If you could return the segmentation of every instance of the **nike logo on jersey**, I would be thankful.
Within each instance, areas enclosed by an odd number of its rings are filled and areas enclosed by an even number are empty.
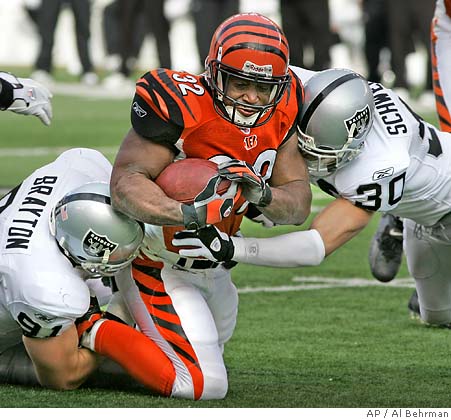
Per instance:
[[[34,315],[36,318],[44,322],[49,323],[56,319],[56,316],[53,316],[45,315],[41,313],[35,312]]]
[[[136,101],[134,102],[133,103],[132,108],[137,115],[141,118],[145,117],[147,114],[147,113]]]
[[[392,167],[380,170],[374,172],[372,179],[373,179],[373,181],[381,180],[380,179],[392,176],[394,173],[394,168]]]

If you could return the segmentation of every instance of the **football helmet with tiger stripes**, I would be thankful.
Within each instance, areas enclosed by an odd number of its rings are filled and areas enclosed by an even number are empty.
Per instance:
[[[288,69],[289,61],[289,49],[288,42],[281,28],[271,20],[257,13],[241,13],[228,18],[218,27],[213,36],[208,57],[205,62],[207,79],[213,91],[214,106],[220,116],[240,127],[258,127],[269,121],[289,84],[291,79]],[[253,83],[265,90],[270,92],[268,104],[263,105],[255,105],[242,102],[227,95],[229,81],[231,76]],[[256,111],[250,116],[245,116],[240,113],[239,107]]]
[[[144,236],[144,225],[112,209],[108,183],[92,182],[79,187],[65,195],[54,207],[50,217],[50,230],[64,254],[70,259],[75,266],[79,266],[93,277],[100,276],[110,276],[130,264],[133,259],[137,256]]]
[[[304,84],[304,103],[299,115],[297,130],[298,130],[298,143],[301,153],[304,157],[310,174],[317,177],[325,177],[342,167],[357,156],[361,151],[364,141],[372,127],[375,108],[373,96],[367,80],[357,73],[347,69],[328,69],[315,74]]]

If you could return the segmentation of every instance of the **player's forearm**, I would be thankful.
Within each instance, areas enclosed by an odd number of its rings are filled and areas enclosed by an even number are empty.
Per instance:
[[[74,326],[59,336],[47,338],[35,338],[23,337],[23,342],[32,361],[40,384],[45,387],[61,390],[75,389],[80,386],[97,367],[100,356],[87,349],[78,348],[78,337],[77,332]]]
[[[157,185],[142,174],[136,173],[124,174],[112,180],[111,191],[112,204],[118,210],[132,218],[142,221],[142,222],[156,225],[183,226],[183,216],[180,203],[167,197]]]
[[[269,206],[262,208],[258,208],[261,212],[276,224],[289,224],[300,225],[305,222],[310,213],[311,203],[312,197],[310,185],[307,180],[297,180],[279,187],[275,187],[271,188],[273,198]]]
[[[316,229],[320,234],[324,243],[326,255],[329,255],[357,235],[360,231],[366,227],[372,217],[373,213],[354,206],[349,200],[339,198],[333,201],[316,216],[312,222],[310,229]]]
[[[270,266],[275,267],[288,267],[311,266],[319,265],[323,260],[325,256],[325,247],[320,235],[316,230],[294,232],[269,238],[245,238],[233,237],[233,243],[235,247],[233,259],[234,261],[256,265]]]

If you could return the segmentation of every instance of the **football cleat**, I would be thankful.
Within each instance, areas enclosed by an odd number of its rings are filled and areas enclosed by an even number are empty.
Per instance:
[[[371,242],[369,254],[369,261],[371,272],[376,279],[382,282],[388,282],[394,279],[398,272],[402,261],[403,245],[403,226],[402,221],[398,218],[389,214],[384,214],[381,218],[378,228]]]
[[[408,305],[407,305],[410,312],[410,315],[412,319],[420,319],[420,309],[418,299],[418,295],[416,289],[415,289],[409,300]]]
[[[441,324],[430,324],[422,320],[421,319],[420,308],[418,298],[417,290],[414,290],[409,300],[408,305],[407,305],[410,312],[410,318],[413,320],[418,320],[423,324],[428,327],[436,328],[451,329],[451,323]]]

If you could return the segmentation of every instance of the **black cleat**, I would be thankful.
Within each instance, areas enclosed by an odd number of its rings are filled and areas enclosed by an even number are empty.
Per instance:
[[[418,299],[418,295],[416,289],[415,289],[409,300],[408,305],[407,305],[411,315],[412,320],[413,319],[419,319],[420,317],[420,309]]]
[[[371,272],[376,279],[382,282],[388,282],[394,279],[398,272],[402,261],[403,245],[403,226],[402,221],[398,218],[389,214],[384,214],[381,219],[377,230],[371,242],[369,254],[369,261]]]

